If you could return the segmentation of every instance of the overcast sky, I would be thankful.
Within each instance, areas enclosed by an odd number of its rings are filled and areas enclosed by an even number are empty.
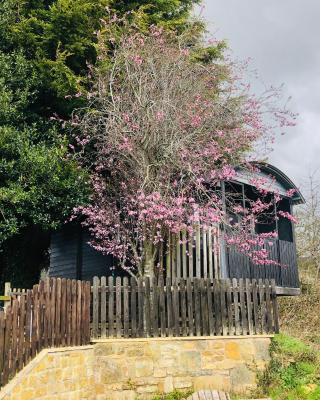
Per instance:
[[[269,161],[286,173],[298,186],[310,172],[320,167],[320,0],[205,0],[202,14],[208,23],[210,31],[219,39],[226,39],[235,58],[245,59],[252,58],[252,68],[257,69],[261,80],[270,85],[279,85],[284,83],[286,96],[292,96],[291,109],[299,113],[298,123],[297,127],[288,129],[286,135],[279,138]]]

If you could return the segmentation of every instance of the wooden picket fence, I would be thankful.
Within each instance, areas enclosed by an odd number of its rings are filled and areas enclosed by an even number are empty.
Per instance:
[[[91,335],[93,339],[109,337],[123,337],[127,338],[144,337],[198,336],[229,335],[245,335],[273,333],[279,332],[277,300],[275,282],[267,280],[236,280],[188,279],[175,279],[172,283],[172,278],[168,277],[165,282],[161,277],[159,280],[146,278],[135,279],[106,277],[99,278],[95,277],[93,281],[92,292],[92,326]]]
[[[40,351],[45,348],[52,347],[82,345],[90,343],[90,282],[83,282],[74,280],[58,279],[48,279],[39,283],[30,290],[17,292],[13,292],[10,304],[4,311],[0,311],[0,386],[5,384],[20,370]]]
[[[278,312],[275,282],[267,280],[216,280],[208,278],[167,279],[129,278],[95,277],[93,283],[66,279],[53,278],[42,281],[30,290],[12,290],[10,303],[0,314],[0,386],[5,384],[42,349],[52,347],[85,345],[98,338],[115,337],[133,338],[138,337],[165,337],[253,335],[278,332]]]

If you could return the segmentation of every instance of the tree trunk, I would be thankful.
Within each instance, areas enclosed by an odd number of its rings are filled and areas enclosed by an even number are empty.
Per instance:
[[[154,277],[154,260],[154,245],[151,240],[146,240],[144,243],[144,252],[142,269],[143,271],[143,276],[149,277],[152,278]]]

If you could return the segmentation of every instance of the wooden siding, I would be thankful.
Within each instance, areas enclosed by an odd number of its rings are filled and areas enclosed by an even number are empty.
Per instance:
[[[59,231],[52,234],[51,240],[49,276],[52,277],[61,277],[73,279],[92,280],[94,276],[112,275],[113,258],[110,256],[105,256],[95,250],[88,244],[90,237],[88,233],[84,231],[80,232],[76,226],[66,226]]]
[[[111,268],[113,264],[113,258],[110,256],[105,256],[92,248],[89,244],[90,237],[87,232],[83,232],[82,243],[82,269],[81,280],[92,280],[94,276],[99,276],[112,275],[112,271]]]
[[[75,228],[72,226],[66,226],[59,231],[52,233],[51,239],[50,254],[50,262],[49,273],[50,277],[62,277],[71,279],[75,279],[77,274],[76,267],[78,247],[77,236]]]
[[[163,277],[172,279],[179,278],[202,278],[219,279],[223,278],[250,279],[274,279],[278,287],[299,288],[299,280],[295,244],[290,242],[273,240],[273,245],[269,245],[270,239],[265,245],[270,254],[270,258],[276,263],[268,265],[256,265],[245,255],[238,252],[235,248],[229,247],[224,251],[219,238],[220,233],[216,227],[209,230],[198,230],[191,238],[183,232],[179,235],[172,235],[170,242],[170,249],[167,254],[163,254],[161,263],[165,269]],[[54,277],[62,277],[72,279],[92,280],[94,276],[126,276],[125,272],[119,268],[113,269],[114,261],[111,256],[104,256],[92,248],[88,243],[90,238],[88,233],[82,230],[81,235],[75,226],[68,226],[52,235],[49,276]]]
[[[277,286],[292,288],[299,288],[299,279],[295,244],[293,243],[279,240],[273,240],[273,245],[269,245],[270,240],[265,245],[270,255],[270,259],[275,262],[274,264],[264,265],[259,265],[255,264],[246,256],[240,253],[233,247],[229,247],[226,249],[228,268],[228,272],[229,278],[234,278],[238,279],[242,278],[257,279],[274,279]]]

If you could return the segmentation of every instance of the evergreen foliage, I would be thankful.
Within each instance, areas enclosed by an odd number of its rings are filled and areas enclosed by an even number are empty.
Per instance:
[[[129,18],[137,17],[142,25],[161,24],[169,28],[182,30],[187,21],[192,5],[199,0],[120,1],[103,0],[2,0],[0,4],[0,274],[0,284],[5,279],[14,279],[19,275],[15,269],[28,268],[25,261],[33,251],[35,270],[39,269],[44,261],[48,240],[38,240],[38,246],[29,247],[24,236],[36,231],[38,238],[65,221],[73,207],[85,203],[88,196],[85,170],[79,170],[68,149],[68,131],[62,128],[58,120],[68,120],[74,110],[85,105],[87,97],[78,95],[88,89],[88,65],[95,64],[97,57],[97,31],[101,29],[102,24],[115,14],[121,18],[126,14]],[[12,247],[20,248],[12,253]]]

